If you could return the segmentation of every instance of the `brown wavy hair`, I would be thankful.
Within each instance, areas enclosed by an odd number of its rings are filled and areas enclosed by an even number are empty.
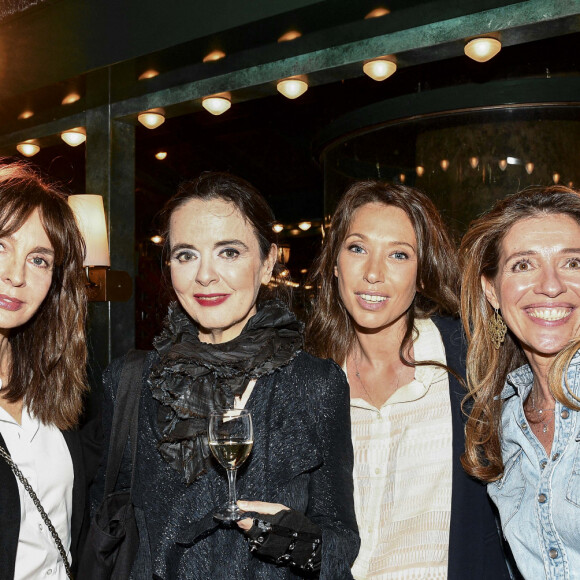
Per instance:
[[[488,321],[494,310],[488,302],[481,284],[482,276],[491,282],[497,277],[502,243],[509,230],[519,220],[556,214],[567,215],[580,224],[580,195],[575,191],[562,186],[528,188],[496,203],[494,207],[471,224],[460,245],[460,258],[462,269],[461,313],[469,345],[467,359],[468,394],[464,402],[464,409],[470,409],[466,427],[466,451],[461,460],[467,473],[483,481],[490,482],[500,478],[504,468],[501,455],[501,421],[502,401],[498,398],[504,386],[508,373],[525,364],[527,360],[521,347],[515,336],[509,331],[499,351],[493,347],[488,328]],[[580,346],[580,341],[575,340],[557,356],[549,371],[549,388],[556,399],[572,408],[579,408],[563,390],[562,376],[572,357]]]
[[[357,341],[351,318],[340,298],[337,279],[334,275],[334,268],[355,213],[361,207],[370,203],[378,203],[399,208],[405,212],[412,224],[417,240],[417,286],[418,290],[406,315],[406,330],[399,352],[402,363],[412,366],[416,363],[406,359],[405,354],[412,342],[415,318],[424,318],[436,314],[459,315],[459,275],[456,249],[436,207],[426,195],[415,188],[370,180],[355,183],[349,187],[337,206],[321,253],[313,265],[311,283],[316,290],[316,296],[306,328],[306,344],[308,349],[319,357],[332,358],[341,365]]]
[[[158,217],[161,232],[164,239],[163,254],[164,263],[168,263],[170,251],[170,243],[169,238],[171,217],[174,212],[192,200],[197,199],[204,201],[219,200],[232,204],[252,227],[257,238],[262,260],[267,258],[272,244],[277,245],[277,236],[272,228],[275,223],[275,218],[272,210],[265,199],[256,188],[244,179],[225,172],[205,172],[195,179],[181,184],[177,193],[164,206]],[[272,298],[280,299],[289,305],[291,301],[291,292],[282,275],[284,268],[277,260],[272,273],[272,283],[267,286],[262,285],[258,293],[257,302]]]
[[[51,284],[46,297],[33,317],[23,325],[10,331],[9,340],[11,361],[8,385],[1,393],[12,403],[20,401],[44,424],[51,424],[61,429],[72,429],[78,424],[83,408],[83,396],[88,389],[86,379],[86,366],[87,354],[85,332],[86,304],[86,292],[83,268],[84,244],[73,214],[63,194],[47,183],[28,165],[17,163],[0,166],[0,237],[9,236],[20,229],[34,211],[38,210],[42,224],[54,250],[54,261]]]

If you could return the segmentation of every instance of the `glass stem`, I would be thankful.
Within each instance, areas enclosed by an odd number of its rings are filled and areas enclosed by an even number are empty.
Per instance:
[[[236,485],[236,481],[237,469],[228,469],[227,472],[229,492],[229,504],[228,506],[230,510],[236,510],[237,508]]]

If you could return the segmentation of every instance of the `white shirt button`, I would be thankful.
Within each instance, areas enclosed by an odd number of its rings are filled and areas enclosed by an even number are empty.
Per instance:
[[[39,524],[39,530],[41,530],[42,532],[43,528],[42,524]]]
[[[46,573],[49,577],[52,573],[52,569],[48,569]]]

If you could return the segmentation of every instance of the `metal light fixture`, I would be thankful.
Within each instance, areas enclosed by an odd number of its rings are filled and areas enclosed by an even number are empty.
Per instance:
[[[280,80],[277,84],[277,90],[284,96],[289,99],[296,99],[305,93],[308,89],[308,85],[304,77],[300,76],[296,76]]]
[[[395,73],[397,69],[396,63],[389,59],[382,58],[366,61],[363,65],[363,72],[375,81],[383,81]]]
[[[28,140],[17,144],[16,148],[23,156],[27,157],[31,157],[37,154],[40,150],[40,146],[33,140]]]
[[[221,93],[216,95],[206,97],[202,99],[202,106],[209,112],[214,115],[220,115],[224,113],[231,108],[231,97],[229,93]]]
[[[75,147],[81,144],[86,141],[86,130],[82,127],[72,129],[68,130],[61,133],[62,140],[70,146]]]
[[[465,45],[464,50],[465,54],[472,59],[478,62],[487,62],[501,51],[502,46],[500,41],[494,38],[481,37],[472,40]]]
[[[144,126],[149,129],[154,129],[160,126],[165,122],[165,117],[161,109],[153,109],[148,111],[143,112],[138,115],[138,121]]]
[[[110,261],[108,245],[107,230],[102,197],[97,195],[72,195],[67,199],[75,217],[86,246],[86,253],[83,265],[84,265],[87,278],[88,301],[126,301],[130,298],[132,291],[132,281],[128,273],[121,271],[110,270]]]

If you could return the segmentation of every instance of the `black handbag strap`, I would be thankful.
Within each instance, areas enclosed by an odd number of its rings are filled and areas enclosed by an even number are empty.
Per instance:
[[[133,486],[135,459],[136,461],[139,402],[141,393],[143,369],[147,352],[140,350],[131,350],[126,356],[118,385],[116,394],[110,439],[105,484],[105,497],[112,493],[115,487],[121,466],[124,451],[130,432],[132,459],[131,490]]]

